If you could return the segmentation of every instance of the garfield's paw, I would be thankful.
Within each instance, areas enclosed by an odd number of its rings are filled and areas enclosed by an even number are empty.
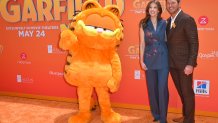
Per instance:
[[[81,86],[81,83],[75,79],[75,73],[72,71],[67,69],[70,69],[70,67],[65,67],[65,70],[64,77],[67,83],[71,84],[69,85],[77,86]]]
[[[115,80],[113,78],[109,80],[107,84],[107,85],[111,92],[116,92],[117,90],[117,88],[115,84]]]
[[[105,114],[102,115],[102,121],[105,123],[121,123],[121,118],[120,114],[117,113],[113,111],[112,111],[110,112],[109,112]]]
[[[89,123],[91,120],[91,114],[87,112],[88,113],[79,113],[73,116],[72,116],[68,119],[68,123]]]
[[[61,36],[59,44],[59,47],[63,49],[63,50],[67,50],[70,49],[77,40],[77,38],[73,32],[71,30],[68,29],[64,30],[62,33],[61,31]]]

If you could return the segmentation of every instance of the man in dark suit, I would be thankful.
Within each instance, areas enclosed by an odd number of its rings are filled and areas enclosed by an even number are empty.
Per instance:
[[[198,46],[199,48],[198,36],[197,27],[194,19],[189,15],[183,12],[180,7],[181,1],[179,0],[166,0],[166,7],[171,16],[167,21],[167,31],[166,29],[167,37],[167,44],[169,52],[169,56],[170,72],[171,75],[179,95],[181,99],[183,105],[182,108],[183,113],[183,117],[179,118],[173,119],[174,122],[187,123],[194,123],[195,105],[195,95],[192,87],[193,81],[193,76],[194,66],[195,68],[197,64]]]

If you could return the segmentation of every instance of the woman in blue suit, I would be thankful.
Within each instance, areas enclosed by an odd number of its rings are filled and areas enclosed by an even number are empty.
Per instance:
[[[140,63],[143,70],[144,68],[146,75],[146,79],[148,91],[149,100],[150,104],[151,112],[154,118],[153,122],[154,121],[160,121],[160,123],[166,123],[167,121],[167,113],[169,96],[168,89],[168,77],[169,73],[168,62],[168,52],[165,39],[166,21],[161,18],[162,10],[161,4],[157,1],[150,1],[147,6],[146,9],[146,16],[140,22]]]

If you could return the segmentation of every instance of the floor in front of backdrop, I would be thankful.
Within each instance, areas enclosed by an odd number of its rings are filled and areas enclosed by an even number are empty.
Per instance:
[[[0,123],[67,123],[67,119],[78,111],[78,104],[74,103],[61,102],[53,101],[42,100],[23,98],[18,97],[0,96]],[[153,118],[152,117],[150,113],[150,111],[140,110],[127,109],[121,108],[113,108],[114,110],[120,114],[121,114],[122,118],[122,123],[152,123]],[[218,123],[218,118],[211,117],[197,116],[196,117],[196,123]],[[100,111],[98,106],[96,110],[92,112],[93,116],[91,123],[103,123],[100,119]],[[168,118],[167,118],[169,123],[173,123],[171,118],[179,117],[182,115],[180,114],[168,113]]]

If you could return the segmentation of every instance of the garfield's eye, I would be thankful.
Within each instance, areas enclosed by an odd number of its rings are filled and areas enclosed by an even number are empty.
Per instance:
[[[105,28],[95,26],[87,25],[85,26],[89,29],[96,29],[97,31],[104,32],[102,31],[107,32],[114,32],[112,30]]]
[[[105,32],[114,32],[112,30],[106,29],[105,28]]]
[[[99,27],[95,29],[98,31],[103,32],[105,30],[103,28]]]
[[[93,26],[85,26],[90,29],[95,29],[95,27]]]

